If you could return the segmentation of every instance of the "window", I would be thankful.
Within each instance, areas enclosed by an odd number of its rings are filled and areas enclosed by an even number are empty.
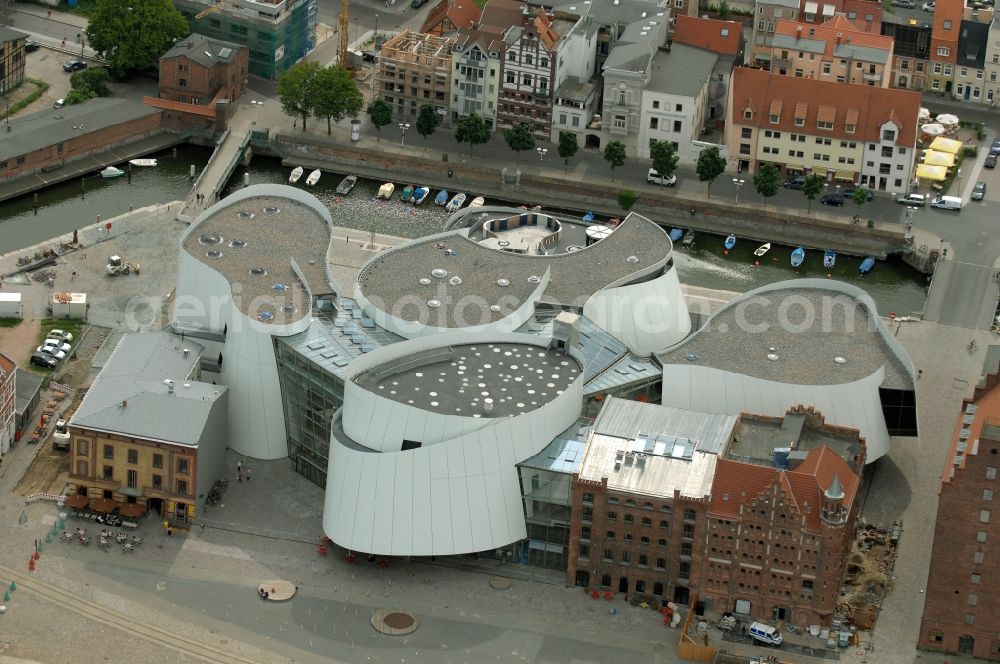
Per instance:
[[[948,30],[952,29],[952,21],[947,19],[943,21],[943,29]]]
[[[516,52],[512,51],[508,53],[508,57],[507,58],[508,62],[515,62],[517,61],[517,57]]]
[[[134,489],[137,488],[137,471],[133,469],[127,470],[127,486]]]
[[[588,523],[592,522],[593,516],[593,512],[592,508],[588,507],[584,507],[581,516],[581,520]]]
[[[817,121],[817,128],[824,130],[833,130],[833,123],[831,122]]]
[[[983,564],[984,560],[984,553],[982,552],[974,552],[974,563],[977,564]]]
[[[110,460],[114,458],[114,447],[111,445],[104,445],[103,450],[103,458]]]
[[[526,54],[524,57],[524,64],[528,65],[532,65],[533,63],[533,58],[531,54]]]
[[[113,466],[104,465],[103,468],[103,479],[108,480],[113,480]]]
[[[163,454],[153,454],[153,462],[152,464],[154,468],[163,468]]]
[[[850,134],[851,134],[855,133],[856,129],[856,125],[852,124],[845,124],[845,131]]]
[[[615,532],[613,531],[607,531],[606,534],[606,539],[609,540],[614,541],[616,536]]]
[[[802,590],[811,592],[813,589],[813,580],[809,579],[803,579],[802,584]]]
[[[573,116],[572,119],[572,126],[574,127],[578,127],[579,125],[580,120],[579,116]]]
[[[985,531],[978,531],[977,534],[976,540],[980,543],[986,543],[987,541],[987,532]]]
[[[937,50],[937,54],[938,56],[947,57],[950,55],[950,49],[947,47],[939,47]]]
[[[189,462],[187,458],[178,458],[177,463],[177,474],[188,474]]]
[[[589,545],[581,544],[579,548],[579,558],[584,559],[589,559]]]
[[[664,520],[661,520],[659,526],[662,529],[668,529],[669,525],[668,521]]]
[[[85,440],[77,440],[76,443],[77,454],[81,456],[87,456],[89,452],[89,442]]]
[[[752,136],[752,129],[748,128],[742,128],[741,131],[741,138],[744,139],[750,139]]]
[[[675,120],[673,124],[673,131],[676,132],[681,132],[682,130],[682,121],[677,121]]]
[[[965,621],[964,619],[965,624],[975,624],[975,614],[969,613],[968,612],[965,616]]]
[[[675,105],[675,112],[679,112],[677,113],[683,112],[683,105],[679,103]]]
[[[967,603],[971,606],[976,606],[978,603],[978,595],[974,593],[970,593],[968,597]]]
[[[624,517],[624,522],[628,524],[633,524],[634,522],[634,516],[630,514],[626,514]]]
[[[603,559],[607,561],[613,561],[613,552],[611,548],[605,548],[603,554]]]
[[[584,504],[593,504],[594,500],[594,495],[591,493],[584,493],[582,499]],[[565,123],[565,119],[562,120],[562,122]]]
[[[747,108],[744,112],[744,119],[749,120],[753,119],[753,111]]]
[[[750,155],[751,150],[750,148],[750,144],[746,143],[740,143],[739,153],[742,155]]]
[[[985,509],[980,511],[979,519],[980,523],[990,523],[990,511]]]
[[[523,74],[521,84],[525,86],[532,86],[533,77],[529,74]]]
[[[936,643],[943,643],[943,633],[938,630],[931,630],[929,633],[929,640]]]
[[[941,74],[942,70],[942,68],[941,63],[933,63],[933,67],[932,69],[933,73],[937,75]]]
[[[891,158],[893,154],[893,148],[890,146],[883,146],[881,149],[881,157],[887,157]]]
[[[661,570],[665,569],[666,565],[666,561],[665,558],[657,558],[655,562],[655,565],[656,569]]]
[[[186,79],[182,78],[181,77],[178,81],[179,87],[184,88],[186,88],[187,84],[187,83]]]
[[[882,135],[882,141],[894,141],[896,137],[895,130],[887,129],[888,130],[883,130]]]
[[[993,491],[986,488],[983,492],[983,500],[986,501],[992,501],[993,497]]]
[[[630,553],[627,551],[622,551],[621,556],[621,562],[626,564],[630,562]]]
[[[648,517],[643,517],[641,523],[642,527],[651,527],[652,523],[652,520]]]
[[[187,493],[187,480],[177,480],[177,486],[176,493],[184,495],[188,494]]]
[[[684,562],[679,563],[678,578],[683,579],[690,579],[690,563]]]
[[[683,556],[690,557],[692,553],[692,543],[682,543],[680,555]]]
[[[794,119],[794,121],[795,125],[800,127],[804,126],[805,122],[805,118],[801,116],[801,118],[798,117]]]
[[[660,547],[666,547],[667,545],[667,540],[664,538],[660,538],[659,540],[658,538],[657,546]]]
[[[609,520],[616,520],[617,518],[617,513],[614,511],[608,511],[606,514],[606,518]]]
[[[581,529],[580,539],[589,541],[591,537],[591,530],[589,526],[583,526]]]
[[[162,489],[162,476],[155,473],[152,477],[152,484],[153,488],[158,489]]]
[[[88,473],[88,462],[81,460],[77,460],[77,475],[86,476]]]
[[[660,108],[660,104],[659,100],[653,100],[652,103],[652,108],[655,110]]]
[[[769,121],[773,124],[778,124],[780,121],[780,114],[771,114],[769,117]]]
[[[548,59],[544,57],[540,57],[540,66],[543,67],[549,67],[550,63]]]
[[[127,459],[129,464],[134,464],[138,463],[138,453],[136,449],[129,449],[127,455]]]
[[[509,84],[515,84],[516,80],[516,78],[514,72],[507,72],[505,76],[505,82]]]
[[[997,477],[997,467],[986,467],[986,479],[991,480],[995,480]]]
[[[614,127],[618,129],[625,129],[625,116],[619,115],[614,116]]]
[[[979,585],[981,582],[981,575],[976,573],[972,573],[970,577],[970,583],[975,585]]]
[[[640,544],[643,545],[648,546],[650,543],[650,538],[645,536],[644,536],[640,538]]]
[[[650,123],[649,128],[654,130],[658,129],[658,118],[654,117],[650,118]]]
[[[694,536],[694,525],[690,524],[685,524],[683,527],[682,537],[692,539]]]
[[[684,516],[684,521],[695,521],[697,516],[695,510],[691,509],[685,509]]]

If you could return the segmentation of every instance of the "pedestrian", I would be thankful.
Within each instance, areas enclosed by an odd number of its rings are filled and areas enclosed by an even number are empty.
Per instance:
[[[918,381],[922,376],[922,369],[918,369],[918,373],[917,375]]]
[[[76,279],[78,273],[76,268],[75,267],[72,271],[71,276],[71,280],[75,280],[75,277]]]
[[[244,472],[242,468],[241,467],[238,472],[238,478],[239,482],[243,482]]]
[[[237,468],[238,474],[242,468],[242,461],[238,461],[237,464]]]
[[[172,536],[172,527],[170,526],[168,526],[167,531],[168,536]]]
[[[252,470],[248,468],[246,471],[246,480],[249,482],[251,480],[251,476]]]
[[[50,7],[47,11],[47,15],[50,19],[51,18],[52,12]]]

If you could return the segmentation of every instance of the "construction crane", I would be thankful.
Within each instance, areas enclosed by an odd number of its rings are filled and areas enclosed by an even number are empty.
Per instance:
[[[220,12],[228,5],[232,4],[232,0],[222,0],[221,2],[217,1],[217,4],[202,11],[195,15],[195,20],[200,20],[208,15]]]
[[[337,53],[339,65],[349,69],[348,60],[349,32],[349,4],[348,0],[340,0],[340,9],[338,21],[338,48]]]

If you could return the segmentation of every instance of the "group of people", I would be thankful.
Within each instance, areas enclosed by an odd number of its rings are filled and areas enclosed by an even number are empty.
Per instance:
[[[244,479],[244,476],[247,481],[251,481],[251,469],[243,467],[243,461],[239,461],[237,464],[237,473],[238,481],[242,482]]]
[[[259,597],[263,600],[267,600],[269,597],[269,593],[265,590],[263,588],[259,588],[258,593]]]

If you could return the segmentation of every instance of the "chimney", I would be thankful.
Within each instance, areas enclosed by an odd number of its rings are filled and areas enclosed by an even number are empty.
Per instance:
[[[803,31],[803,27],[801,25],[797,27],[796,32],[796,38],[797,40],[802,37],[801,36]]]
[[[836,42],[838,45],[842,43],[843,33],[838,32],[836,35]]]
[[[123,408],[127,407],[127,400],[123,400],[120,405]]]

